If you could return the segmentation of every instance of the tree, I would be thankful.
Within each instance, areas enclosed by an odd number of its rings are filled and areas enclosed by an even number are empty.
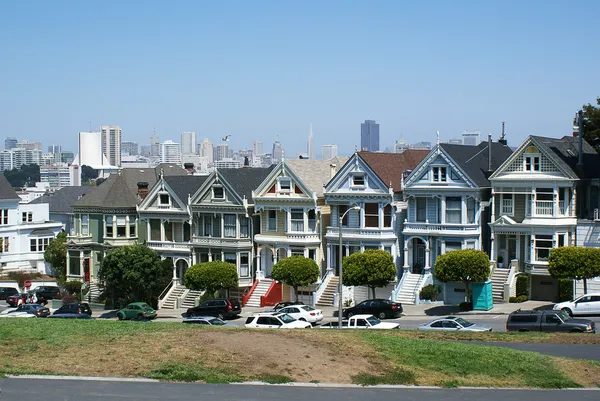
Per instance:
[[[66,268],[67,248],[66,244],[67,236],[65,232],[60,232],[56,238],[51,239],[44,253],[44,260],[48,263],[52,265],[54,276],[57,277],[59,282],[64,283],[66,280]]]
[[[560,247],[551,249],[548,260],[549,264],[548,269],[552,277],[557,278],[566,278],[578,280],[583,280],[584,289],[584,293],[587,293],[587,280],[595,277],[600,276],[600,248],[588,248],[571,246],[569,247]]]
[[[81,168],[81,182],[83,183],[87,183],[98,178],[98,171],[86,165],[82,165]]]
[[[583,138],[589,143],[596,148],[598,152],[600,148],[600,96],[596,100],[597,106],[593,105],[589,103],[583,106],[583,121],[584,129]]]
[[[106,255],[99,272],[99,279],[104,282],[114,296],[136,301],[144,301],[152,303],[160,292],[168,285],[172,278],[172,270],[169,266],[162,263],[157,252],[143,245],[134,245],[130,246],[124,246],[110,250]]]
[[[386,251],[380,250],[368,250],[362,253],[355,253],[345,258],[342,265],[342,273],[343,285],[350,286],[368,286],[372,291],[373,299],[375,296],[375,287],[384,287],[394,280],[396,276],[396,270],[392,255]]]
[[[220,261],[214,261],[197,264],[192,266],[185,272],[184,281],[186,287],[192,290],[201,291],[205,291],[210,294],[214,295],[218,291],[238,287],[238,280],[237,267],[233,264]]]
[[[298,287],[308,286],[315,283],[319,277],[319,268],[316,262],[312,259],[303,257],[304,256],[297,255],[282,259],[272,266],[271,277],[275,280],[280,281],[294,288],[294,290],[296,301],[298,300]]]
[[[437,257],[434,266],[434,275],[436,279],[442,282],[463,282],[466,290],[467,302],[471,299],[471,283],[484,281],[490,276],[490,263],[488,255],[485,252],[473,249],[462,249],[448,252]]]
[[[14,168],[11,170],[4,171],[4,175],[11,185],[12,187],[16,187],[18,188],[28,186],[34,186],[36,182],[38,182],[41,180],[40,175],[40,167],[36,164],[31,164],[29,165],[23,165],[19,168]]]

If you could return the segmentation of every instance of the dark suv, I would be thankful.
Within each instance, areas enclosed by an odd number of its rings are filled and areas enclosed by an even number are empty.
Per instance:
[[[53,299],[60,299],[60,289],[55,286],[40,286],[33,289],[31,293],[35,293],[36,297],[37,297],[38,303],[42,303],[46,304],[49,301]]]
[[[343,316],[348,318],[358,314],[368,314],[376,316],[380,319],[391,318],[396,318],[400,317],[403,311],[402,305],[399,303],[384,299],[372,299],[370,300],[366,300],[350,308],[343,309]],[[337,311],[333,313],[337,317]]]
[[[13,295],[18,294],[19,291],[16,288],[12,287],[0,287],[0,300],[6,300],[9,296]]]
[[[53,313],[55,315],[70,314],[82,314],[80,313],[86,314],[90,316],[92,315],[92,311],[88,303],[76,303],[70,304],[63,305]]]
[[[237,317],[241,312],[241,305],[238,299],[229,299],[222,298],[218,299],[214,299],[206,300],[196,307],[187,309],[186,317],[201,316],[215,316],[221,319]]]
[[[591,333],[595,333],[595,323],[587,319],[575,319],[571,317],[564,311],[545,310],[541,311],[529,310],[517,310],[509,315],[506,325],[507,331],[512,331],[527,332],[531,331],[552,332],[564,332],[579,333],[584,332]]]

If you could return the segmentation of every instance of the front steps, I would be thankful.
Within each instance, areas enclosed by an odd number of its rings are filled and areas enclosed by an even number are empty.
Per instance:
[[[501,303],[505,303],[504,292],[504,285],[510,273],[510,268],[496,268],[493,273],[491,278],[492,284],[493,302],[494,304]]]
[[[269,279],[260,279],[258,283],[247,302],[245,307],[261,307],[261,297],[265,295],[273,283],[273,280]]]
[[[415,274],[408,272],[404,273],[404,274],[402,286],[395,300],[396,302],[400,302],[402,304],[414,305],[415,303],[417,292],[420,288],[421,281],[423,277],[421,274]]]
[[[196,299],[202,295],[204,291],[197,291],[189,290],[183,299],[180,305],[180,308],[192,308],[196,306]]]
[[[319,298],[316,302],[316,305],[323,306],[334,306],[334,295],[338,292],[339,278],[338,276],[332,276],[327,284],[327,285],[323,292]]]
[[[175,309],[177,306],[177,299],[182,296],[185,291],[186,291],[186,287],[183,285],[177,284],[163,303],[161,309]]]

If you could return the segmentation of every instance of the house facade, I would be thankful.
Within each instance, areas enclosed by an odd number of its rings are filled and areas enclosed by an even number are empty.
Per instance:
[[[492,243],[490,254],[492,262],[497,261],[499,257],[519,272],[530,274],[530,299],[554,301],[558,298],[558,282],[548,274],[548,257],[552,248],[587,243],[583,237],[578,240],[578,217],[593,218],[595,208],[592,199],[597,203],[597,181],[600,165],[596,151],[583,140],[580,145],[578,137],[550,138],[530,135],[521,145],[490,178],[492,184],[491,219],[490,223]],[[585,231],[582,226],[580,233]]]
[[[46,193],[29,202],[29,204],[48,204],[50,220],[56,221],[62,223],[62,228],[66,233],[70,233],[72,229],[71,224],[74,221],[73,216],[74,215],[72,205],[96,187],[88,186],[66,186],[54,192]]]

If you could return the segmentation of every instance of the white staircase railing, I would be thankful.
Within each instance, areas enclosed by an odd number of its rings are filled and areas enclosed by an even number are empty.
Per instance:
[[[406,269],[405,269],[402,276],[395,286],[392,292],[391,296],[391,300],[395,302],[396,301],[401,290],[404,282],[409,273],[410,272]]]
[[[333,270],[329,270],[323,278],[319,286],[315,292],[314,295],[314,303],[316,304],[327,287],[329,283],[334,275]]]
[[[503,290],[504,302],[509,302],[509,298],[516,295],[515,283],[518,270],[518,259],[513,259],[515,260],[511,260],[509,272],[506,280],[503,286]]]
[[[425,273],[427,274],[422,274],[420,278],[419,277],[419,281],[415,287],[415,295],[414,293],[415,301],[414,299],[415,305],[420,304],[420,293],[423,288],[424,287],[429,284],[433,284],[433,275],[430,273]]]
[[[159,296],[158,303],[158,307],[160,310],[163,306],[165,302],[170,296],[177,286],[177,282],[176,280],[172,280],[166,287],[163,291]]]

